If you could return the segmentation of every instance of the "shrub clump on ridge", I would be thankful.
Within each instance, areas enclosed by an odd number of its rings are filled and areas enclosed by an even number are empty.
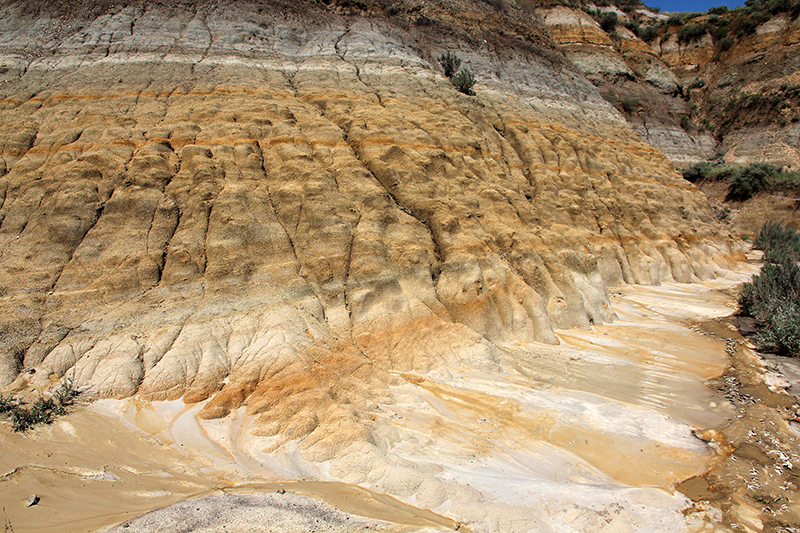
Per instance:
[[[729,188],[726,200],[744,201],[750,198],[757,193],[766,189],[775,175],[780,173],[780,168],[767,164],[752,164],[736,172],[728,181]]]
[[[444,71],[445,76],[449,78],[457,90],[467,95],[474,96],[475,94],[473,87],[476,81],[471,71],[465,67],[459,70],[462,61],[458,56],[448,51],[439,56],[438,60]]]
[[[794,229],[773,223],[766,223],[754,242],[754,248],[764,250],[767,263],[762,268],[760,274],[754,276],[752,282],[744,284],[739,299],[739,309],[741,314],[755,318],[761,326],[754,339],[761,350],[794,357],[800,356],[800,267],[796,264],[800,256],[800,236]]]
[[[778,166],[762,163],[755,163],[747,166],[729,165],[720,160],[708,162],[701,162],[682,170],[684,179],[696,183],[707,180],[712,181],[719,181],[726,180],[728,184],[726,201],[745,201],[761,191],[775,190],[782,187],[789,188],[800,182],[800,175],[795,172],[784,172]]]
[[[458,70],[461,64],[461,59],[456,55],[447,50],[437,58],[444,71],[445,76],[450,79],[453,79],[453,77]]]
[[[599,22],[600,26],[606,33],[610,33],[615,30],[618,23],[618,17],[615,12],[611,11],[604,14],[601,18]]]
[[[708,24],[692,24],[690,25],[685,25],[681,27],[677,34],[678,36],[678,40],[683,43],[687,43],[696,41],[702,38],[708,31]]]
[[[459,91],[470,96],[474,96],[475,94],[473,87],[475,83],[475,79],[470,70],[466,68],[462,68],[453,78],[453,84]]]

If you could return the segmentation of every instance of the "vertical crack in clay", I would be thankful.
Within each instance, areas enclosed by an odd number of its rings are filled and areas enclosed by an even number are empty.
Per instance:
[[[280,70],[281,74],[283,74],[286,79],[289,86],[293,92],[293,98],[297,98],[298,94],[298,90],[295,84],[295,77],[298,71],[296,68],[293,72],[289,72],[285,70]]]
[[[88,234],[96,225],[100,219],[105,208],[105,202],[100,202],[95,210],[93,218],[86,229],[80,237],[78,242],[69,252],[68,258],[57,272],[47,292],[52,292],[55,288],[65,268],[72,260],[75,252],[83,242]]]
[[[157,286],[161,284],[164,269],[170,246],[178,227],[179,227],[182,215],[177,203],[173,198],[166,196],[170,198],[175,206],[175,212],[176,220],[174,224],[170,226],[170,230],[163,244],[159,259],[156,264],[157,268],[157,279],[155,285]],[[149,234],[148,236],[148,244],[149,242]],[[158,207],[156,211],[157,214]]]
[[[273,195],[269,183],[268,175],[264,161],[263,153],[266,148],[259,139],[259,147],[261,152],[259,156],[260,169],[264,177],[265,188],[267,193],[269,204],[275,219],[282,229],[289,245],[296,264],[297,274],[306,281],[318,302],[323,313],[323,319],[326,319],[327,314],[323,300],[314,288],[313,284],[306,280],[306,276],[303,270],[303,264],[299,256],[292,236],[284,223],[278,214],[273,198]]]
[[[434,262],[431,266],[433,270],[431,274],[435,283],[438,276],[442,260],[442,247],[432,223],[425,217],[420,214],[414,212],[413,207],[408,207],[400,202],[391,187],[380,180],[371,167],[370,161],[362,156],[358,145],[351,140],[350,136],[345,134],[344,139],[350,147],[355,157],[389,196],[397,208],[417,220],[427,231],[430,236],[434,249]]]
[[[362,217],[359,213],[359,218],[352,228],[352,232],[348,248],[346,265],[345,265],[344,288],[344,300],[345,306],[351,321],[351,329],[352,327],[352,314],[350,306],[349,289],[350,270],[352,262],[352,257],[353,247],[356,237],[357,231]]]

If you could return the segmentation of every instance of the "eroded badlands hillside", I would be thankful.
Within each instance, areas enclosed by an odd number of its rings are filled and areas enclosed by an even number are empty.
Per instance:
[[[199,417],[214,420],[241,408],[256,421],[247,431],[269,438],[265,453],[296,444],[305,460],[323,463],[355,445],[381,450],[394,446],[391,436],[375,434],[377,407],[397,401],[390,387],[413,386],[422,374],[446,380],[458,369],[499,373],[505,356],[534,342],[555,343],[554,328],[583,328],[613,320],[607,286],[708,280],[725,269],[737,252],[722,234],[704,197],[678,175],[663,154],[644,142],[553,43],[526,3],[440,2],[163,2],[66,3],[5,1],[0,12],[0,192],[0,347],[0,383],[47,385],[67,375],[98,397],[205,402]],[[453,50],[476,75],[476,96],[461,95],[442,74],[435,57]],[[443,503],[437,492],[421,490],[416,503],[432,508]]]
[[[602,7],[589,3],[580,3],[574,8],[558,5],[538,5],[537,11],[558,47],[617,108],[636,132],[666,154],[677,166],[685,167],[724,154],[726,161],[745,164],[759,162],[796,167],[800,162],[800,64],[797,59],[800,48],[800,6],[791,3],[763,0],[729,11],[726,7],[716,8],[713,13],[673,14],[656,13],[643,5],[628,1]],[[607,16],[617,17],[603,28],[600,23]]]

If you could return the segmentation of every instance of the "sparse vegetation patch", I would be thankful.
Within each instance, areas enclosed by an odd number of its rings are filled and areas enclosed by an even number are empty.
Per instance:
[[[445,77],[452,79],[455,74],[458,70],[461,64],[461,60],[458,56],[454,54],[449,51],[446,51],[437,58],[444,71]]]
[[[728,131],[742,127],[757,126],[765,126],[776,123],[780,126],[789,125],[800,108],[800,86],[785,83],[778,86],[765,87],[759,92],[740,91],[735,88],[729,91],[708,95],[708,117],[713,123],[718,124],[717,136],[721,140]],[[728,36],[722,40],[733,42]]]
[[[757,163],[746,166],[724,164],[723,160],[698,163],[682,171],[684,179],[696,183],[704,181],[728,181],[728,191],[726,201],[746,201],[759,192],[789,189],[800,186],[800,175],[794,172],[786,172],[777,166],[761,163]]]
[[[691,24],[689,25],[683,25],[678,32],[678,39],[680,42],[687,43],[699,40],[701,38],[707,33],[708,28],[708,24]]]
[[[468,95],[474,96],[475,94],[473,87],[476,81],[470,70],[466,68],[462,68],[455,75],[452,80],[455,87],[461,92]]]
[[[601,16],[599,23],[601,27],[605,32],[610,33],[615,30],[618,20],[617,14],[614,12],[607,12]]]
[[[800,235],[797,231],[790,227],[781,225],[773,222],[766,222],[753,243],[753,248],[764,252],[764,261],[771,263],[783,263],[788,260],[794,262],[800,260]]]
[[[448,51],[439,56],[438,60],[444,71],[445,76],[449,78],[458,91],[472,96],[476,95],[473,89],[476,81],[471,71],[465,67],[459,69],[462,62],[458,56]]]
[[[794,357],[800,356],[800,268],[796,262],[800,256],[800,237],[794,229],[767,222],[754,242],[754,247],[764,249],[767,262],[762,268],[760,274],[753,277],[753,281],[744,285],[739,298],[739,309],[741,314],[755,318],[760,327],[754,338],[761,350]]]
[[[25,401],[19,398],[12,396],[5,397],[0,394],[0,414],[8,415],[14,431],[23,432],[39,424],[50,424],[58,417],[67,413],[67,407],[73,404],[79,393],[74,387],[72,379],[65,379],[56,391],[48,398],[40,397],[28,408]]]
[[[774,174],[780,173],[780,169],[772,165],[766,164],[752,164],[734,173],[728,180],[728,194],[726,199],[737,201],[746,201],[754,195],[766,189],[767,189]]]

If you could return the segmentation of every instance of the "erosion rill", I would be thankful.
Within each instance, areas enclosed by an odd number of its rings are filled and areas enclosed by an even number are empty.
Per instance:
[[[548,420],[530,415],[543,383],[523,368],[558,342],[553,328],[587,329],[614,321],[607,286],[711,280],[730,267],[739,252],[718,226],[704,197],[680,177],[662,154],[641,140],[556,46],[527,3],[454,0],[382,2],[123,2],[4,2],[0,10],[0,219],[0,385],[27,383],[42,388],[67,375],[96,397],[151,402],[167,418],[189,413],[219,443],[226,421],[237,420],[238,454],[267,480],[311,478],[352,482],[466,523],[477,530],[510,532],[565,523],[586,532],[610,521],[604,475],[633,486],[654,484],[603,467],[589,449],[575,467],[556,450],[559,401],[550,399]],[[472,487],[455,474],[482,460],[486,471],[506,471],[546,456],[550,471],[537,470],[547,502],[517,502],[500,488]],[[656,489],[630,488],[614,493],[626,521],[646,528],[681,520],[672,495]],[[461,94],[441,72],[436,57],[449,49],[477,77],[476,96]],[[663,441],[653,457],[680,459],[683,445]],[[475,415],[473,426],[450,424],[456,406]],[[632,450],[647,423],[630,422],[629,446]],[[688,427],[658,416],[672,431],[688,436]],[[507,420],[503,430],[481,411]]]

